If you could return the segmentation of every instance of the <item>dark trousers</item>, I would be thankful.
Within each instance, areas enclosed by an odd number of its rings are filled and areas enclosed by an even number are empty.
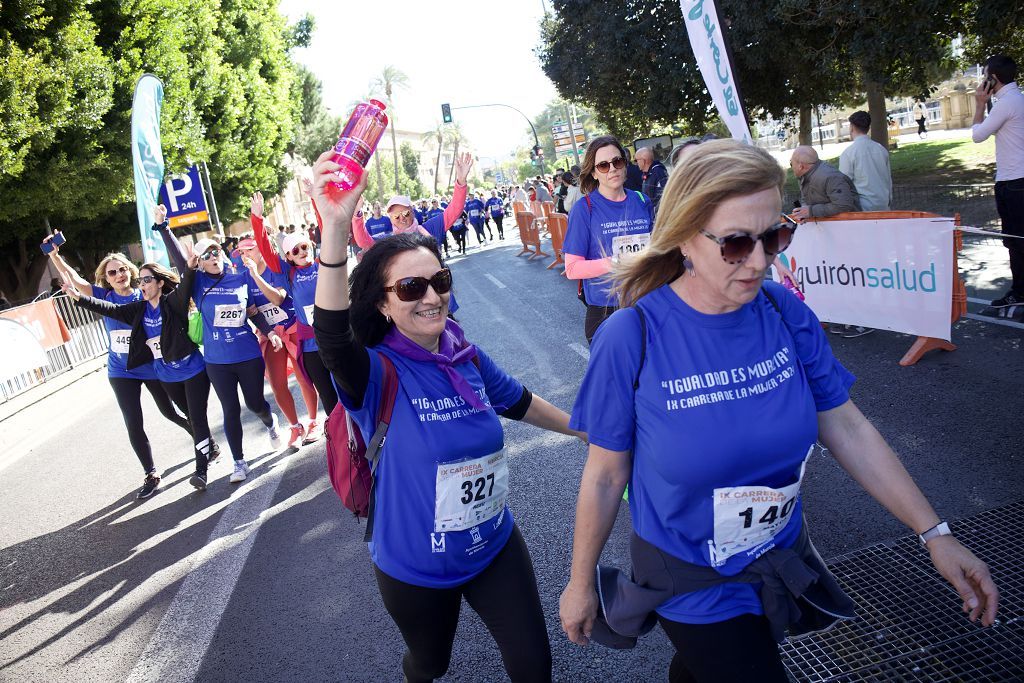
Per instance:
[[[170,383],[166,382],[161,383],[168,395],[177,403],[187,405],[195,449],[196,471],[202,473],[207,471],[208,459],[212,446],[212,442],[208,419],[208,400],[210,388],[210,381],[206,372],[199,372],[193,377],[183,381]]]
[[[998,181],[995,185],[995,195],[997,210],[1001,219],[1003,233],[1024,237],[1024,178],[1005,181]],[[1003,242],[1009,252],[1009,258],[1012,277],[1011,291],[1018,297],[1024,297],[1024,239],[1018,238],[1004,238]]]
[[[452,230],[451,233],[455,239],[457,252],[461,254],[465,254],[466,248],[466,240],[467,230]]]
[[[331,414],[338,402],[338,395],[329,372],[323,363],[318,351],[303,352],[303,365],[317,392],[328,416]]]
[[[530,556],[518,528],[514,528],[508,543],[483,572],[466,583],[453,588],[437,589],[416,586],[399,581],[375,568],[376,578],[385,607],[400,630],[408,648],[402,660],[403,674],[410,683],[428,682],[443,676],[448,669],[463,596],[481,619],[497,643],[508,678],[514,682],[551,681],[552,660],[546,627]],[[487,673],[480,671],[480,680],[495,680],[500,678],[495,672]]]
[[[131,445],[146,474],[155,471],[155,467],[150,442],[144,430],[144,422],[141,401],[141,387],[145,385],[162,415],[185,430],[190,432],[188,418],[176,412],[171,400],[157,380],[141,380],[130,378],[109,377],[108,379],[123,417]],[[187,410],[184,402],[179,402],[179,407],[184,414]]]
[[[498,232],[499,239],[504,239],[503,231],[503,227],[502,223],[503,217],[499,215],[500,216],[492,216]]]
[[[485,238],[484,222],[480,221],[479,223],[471,222],[471,224],[475,231],[478,244],[482,244]]]
[[[916,120],[918,124],[918,134],[921,135],[927,133],[926,124],[926,119],[927,118],[923,117]]]
[[[770,632],[768,621],[764,616],[746,614],[721,622],[706,624],[685,624],[658,617],[659,622],[676,649],[669,670],[669,683],[746,683],[750,681],[761,683],[787,683],[788,679],[782,664],[778,648]]]
[[[242,440],[241,410],[238,394],[239,387],[247,408],[258,416],[266,427],[273,425],[270,406],[264,396],[264,376],[265,366],[261,356],[247,361],[228,364],[217,364],[207,363],[207,374],[221,404],[224,418],[224,431],[234,460],[239,461],[244,459]]]
[[[596,306],[588,304],[587,307],[585,321],[585,335],[589,345],[598,328],[618,307],[614,307]]]

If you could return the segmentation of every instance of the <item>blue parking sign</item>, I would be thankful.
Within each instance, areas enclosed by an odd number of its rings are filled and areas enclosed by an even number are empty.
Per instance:
[[[209,217],[198,166],[192,165],[185,174],[171,174],[161,187],[160,194],[160,200],[167,208],[169,227],[174,228],[208,221]]]

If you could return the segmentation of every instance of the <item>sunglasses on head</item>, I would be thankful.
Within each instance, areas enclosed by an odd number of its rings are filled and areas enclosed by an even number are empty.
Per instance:
[[[219,258],[221,252],[219,248],[211,248],[202,254],[200,257],[201,260],[207,260]]]
[[[444,267],[428,279],[421,277],[411,277],[399,279],[393,286],[385,287],[384,292],[394,292],[399,300],[406,302],[419,301],[426,293],[428,286],[432,287],[437,294],[443,294],[450,291],[452,283],[451,271]]]
[[[406,210],[406,211],[399,213],[394,214],[391,216],[393,220],[406,220],[410,218],[412,214],[410,210]]]
[[[115,269],[111,269],[106,271],[106,275],[109,277],[114,277],[120,274],[124,274],[129,272],[128,267],[124,266]]]
[[[157,276],[149,275],[144,275],[140,277],[140,282],[147,284],[151,283],[158,280]]]
[[[290,253],[294,256],[298,256],[301,253],[306,253],[308,250],[308,244],[301,244],[292,248]]]
[[[595,169],[602,173],[608,173],[611,168],[618,170],[620,170],[625,167],[626,163],[624,157],[619,156],[607,161],[603,161],[595,164]]]
[[[770,226],[760,234],[755,236],[747,233],[739,233],[725,237],[718,237],[701,228],[700,233],[720,245],[720,254],[725,262],[732,264],[738,264],[744,262],[753,252],[756,242],[760,241],[767,257],[772,257],[784,251],[791,244],[797,225],[793,223],[783,221]]]

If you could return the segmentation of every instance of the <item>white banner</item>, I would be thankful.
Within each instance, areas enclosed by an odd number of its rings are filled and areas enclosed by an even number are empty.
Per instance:
[[[953,240],[954,218],[909,218],[896,219],[807,222],[799,227],[792,244],[781,257],[793,271],[810,307],[822,321],[855,325],[950,340],[953,272]]]
[[[741,104],[734,74],[729,60],[719,22],[715,0],[679,0],[692,49],[708,90],[717,109],[733,138],[751,144],[750,130]]]

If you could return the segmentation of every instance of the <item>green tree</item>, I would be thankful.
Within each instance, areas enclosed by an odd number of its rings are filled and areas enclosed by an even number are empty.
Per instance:
[[[402,143],[400,147],[401,163],[401,167],[405,176],[412,181],[414,189],[409,196],[422,196],[423,192],[422,184],[419,179],[419,158],[417,154],[410,143],[407,141]]]
[[[399,167],[398,148],[395,131],[396,127],[394,108],[393,95],[395,88],[404,88],[408,86],[408,78],[402,71],[391,65],[387,65],[374,82],[373,86],[384,93],[389,110],[390,125],[395,168]],[[395,192],[400,193],[396,178]]]
[[[435,196],[438,192],[438,188],[440,169],[440,163],[446,136],[446,124],[438,122],[433,130],[426,132],[421,135],[421,139],[425,145],[436,145],[437,149],[436,163],[435,164],[433,193]]]
[[[293,152],[306,162],[311,164],[325,151],[335,143],[340,132],[341,124],[340,118],[331,114],[323,103],[322,96],[322,83],[309,69],[300,64],[296,68],[296,77],[292,89],[292,97],[300,102],[300,118],[292,148]]]
[[[572,107],[559,99],[554,99],[546,105],[544,110],[533,121],[541,145],[544,151],[545,163],[551,169],[557,161],[552,132],[552,126],[558,123],[567,123],[566,109]],[[577,122],[582,123],[588,140],[608,132],[600,124],[592,111],[586,107],[577,105],[576,110]],[[533,144],[532,130],[526,129],[525,131],[530,148]],[[579,144],[580,149],[581,163],[584,150],[584,144]],[[574,158],[569,157],[571,165],[576,163]]]

